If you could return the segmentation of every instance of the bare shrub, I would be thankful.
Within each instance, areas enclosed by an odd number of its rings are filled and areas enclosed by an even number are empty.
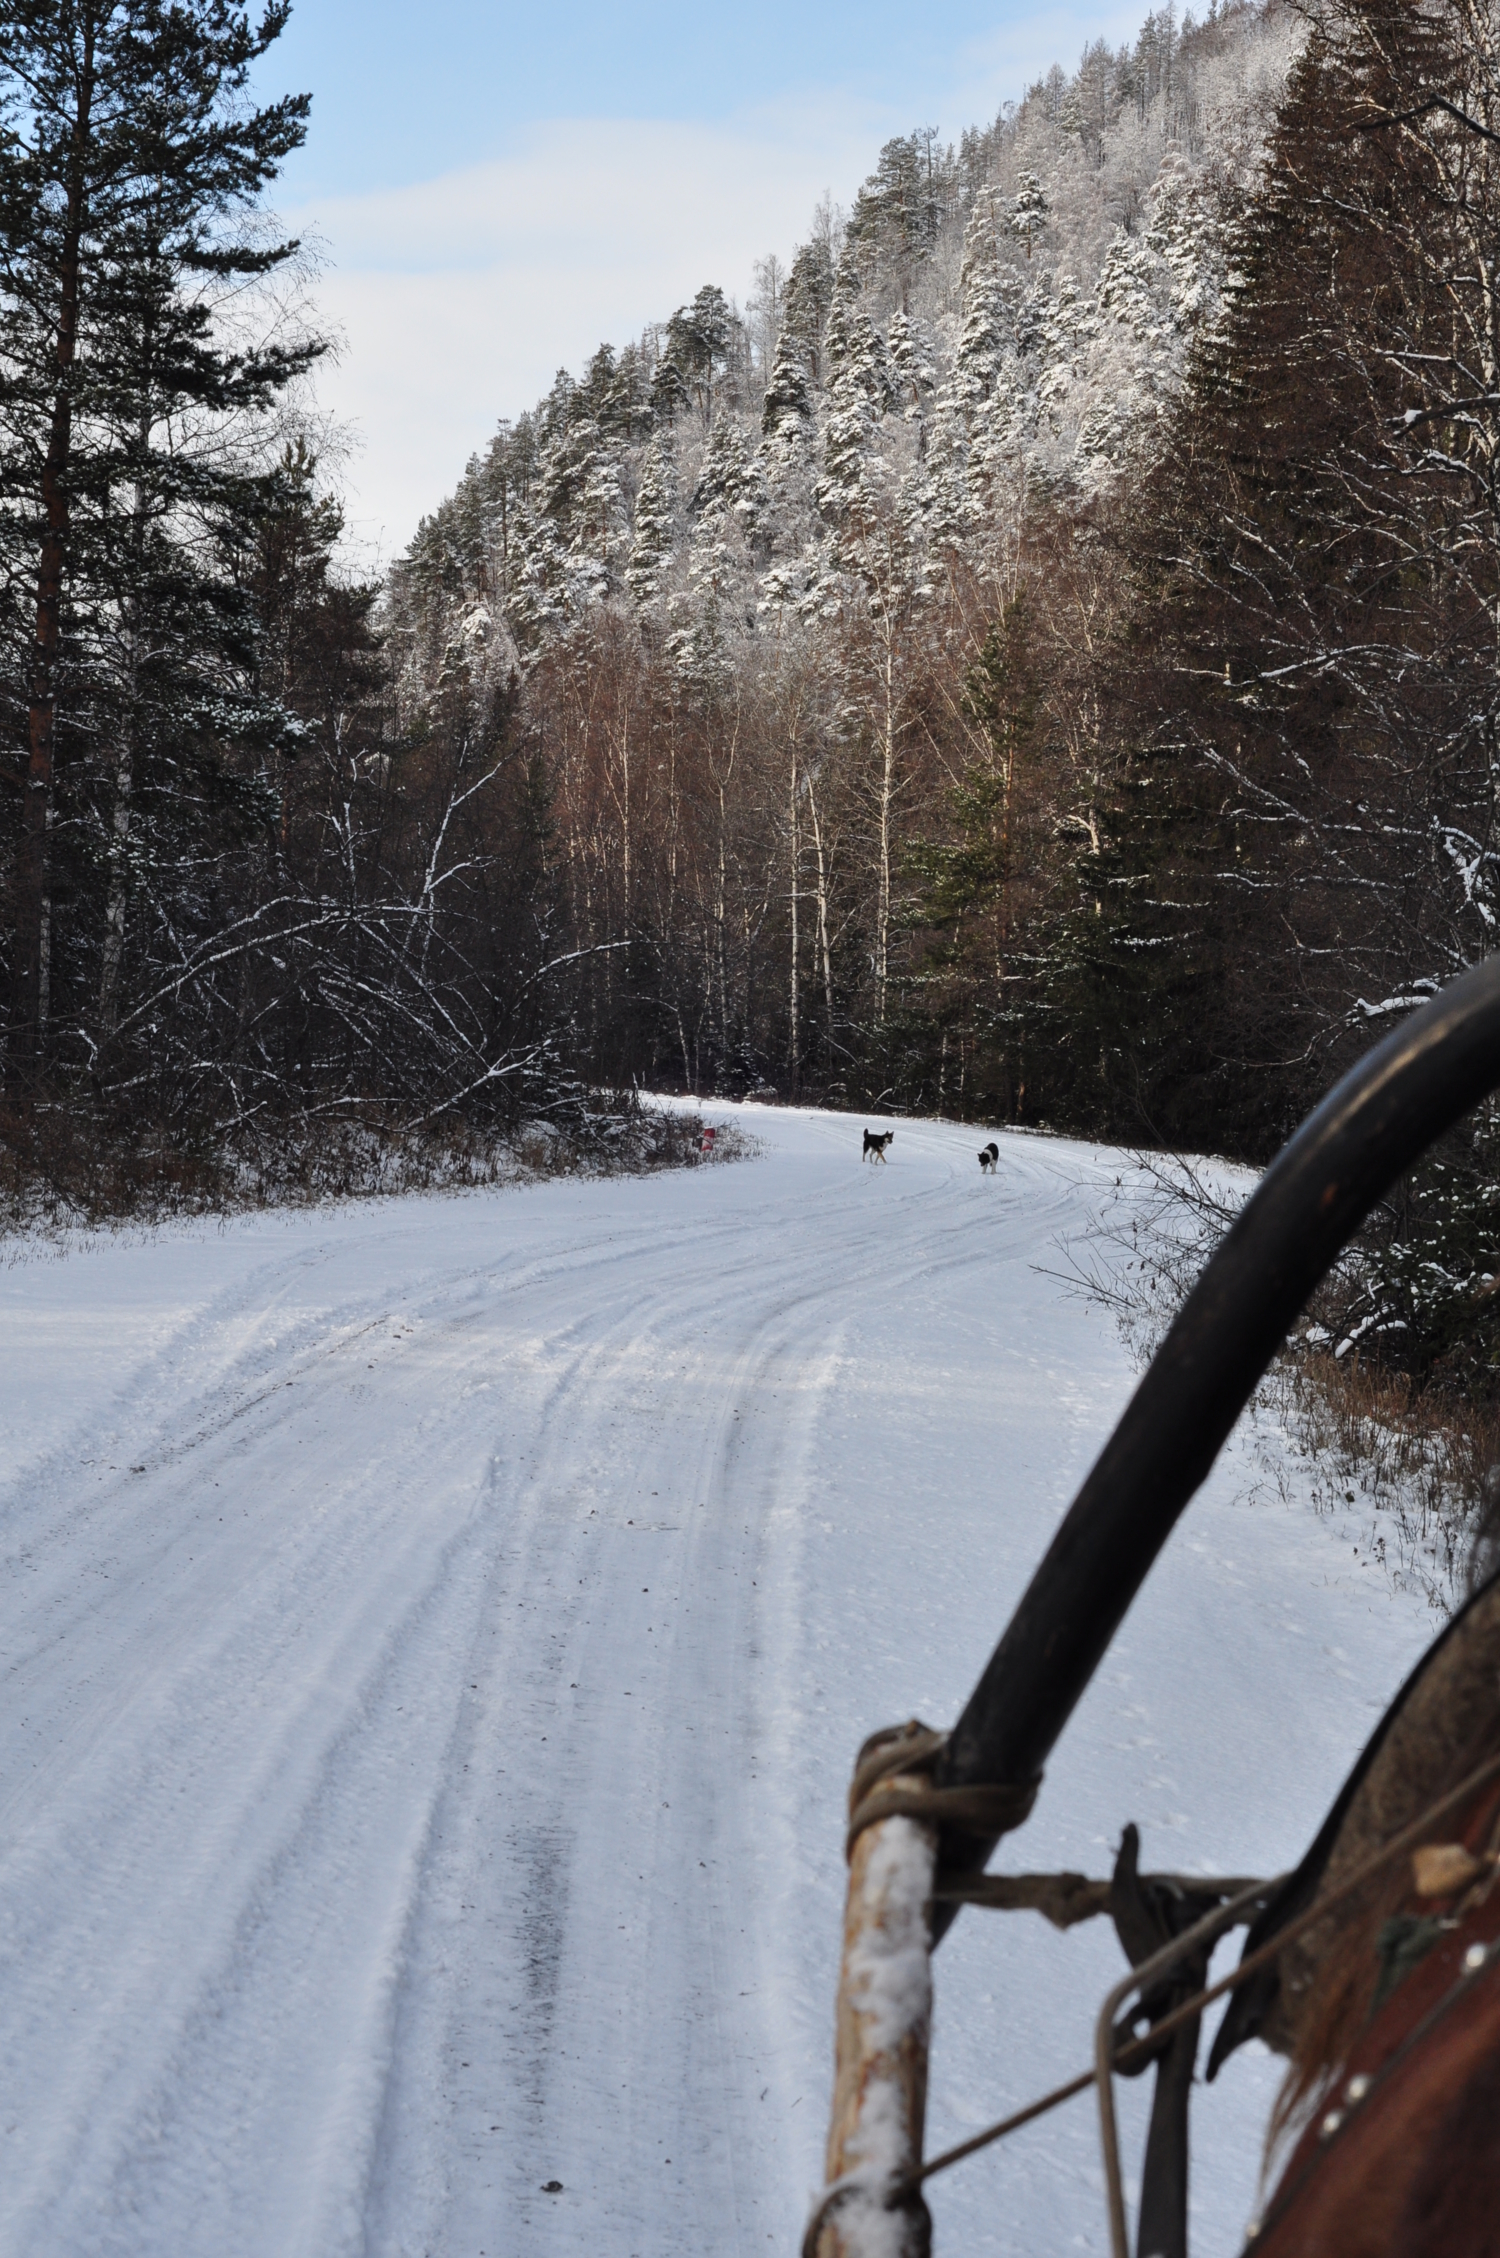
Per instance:
[[[719,1124],[710,1156],[702,1155],[703,1116],[654,1105],[631,1093],[602,1094],[573,1106],[566,1121],[535,1119],[508,1130],[446,1114],[414,1122],[374,1104],[341,1113],[255,1121],[226,1136],[216,1125],[198,1138],[151,1128],[106,1133],[97,1121],[65,1107],[0,1107],[0,1235],[57,1233],[126,1221],[152,1223],[185,1216],[383,1196],[523,1184],[563,1176],[613,1176],[750,1158],[760,1147],[734,1124]]]
[[[1310,1502],[1321,1511],[1360,1506],[1370,1517],[1367,1539],[1370,1551],[1402,1587],[1419,1590],[1439,1609],[1449,1609],[1480,1570],[1480,1540],[1500,1458],[1500,1405],[1465,1402],[1350,1354],[1340,1359],[1302,1337],[1295,1339],[1271,1375],[1266,1398],[1288,1440],[1314,1463]]]
[[[1352,1314],[1370,1304],[1386,1252],[1391,1217],[1383,1211],[1325,1281],[1251,1402],[1265,1442],[1309,1461],[1309,1499],[1316,1511],[1357,1513],[1366,1519],[1361,1544],[1401,1588],[1416,1591],[1444,1612],[1500,1558],[1500,1404],[1480,1374],[1455,1356],[1418,1377],[1360,1349]],[[1089,1231],[1065,1245],[1062,1277],[1111,1312],[1136,1363],[1144,1368],[1253,1185],[1253,1176],[1228,1164],[1188,1156],[1133,1153]]]

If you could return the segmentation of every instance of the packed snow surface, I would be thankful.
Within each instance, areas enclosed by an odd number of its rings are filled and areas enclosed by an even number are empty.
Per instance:
[[[862,1736],[908,1716],[951,1722],[1135,1377],[1108,1318],[1047,1273],[1123,1170],[1119,1156],[1034,1138],[1002,1137],[998,1178],[981,1176],[973,1131],[899,1123],[887,1166],[861,1164],[858,1119],[751,1108],[759,1158],[656,1177],[268,1215],[31,1255],[0,1270],[5,1414],[0,1815],[0,2254],[29,2258],[519,2258],[791,2253],[822,2162],[842,1893],[842,1796]],[[1057,1752],[1033,1820],[1001,1862],[1106,1873],[1123,1821],[1141,1823],[1147,1867],[1274,1871],[1298,1856],[1380,1709],[1435,1626],[1304,1494],[1265,1436],[1235,1444],[1180,1527]],[[946,2145],[1088,2063],[1095,2006],[1123,1965],[1104,1923],[1058,1936],[1038,1916],[968,1913],[938,1953],[930,2148]],[[1094,2112],[1087,2097],[933,2185],[939,2254],[1105,2249]],[[1248,2049],[1198,2099],[1195,2258],[1238,2246],[1277,2065]],[[1122,2089],[1133,2156],[1147,2080]]]

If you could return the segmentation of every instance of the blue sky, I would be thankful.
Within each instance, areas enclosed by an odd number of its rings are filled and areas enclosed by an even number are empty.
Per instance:
[[[516,415],[606,336],[619,343],[711,279],[743,298],[756,256],[790,254],[822,192],[847,203],[889,134],[932,123],[948,138],[991,117],[1055,59],[1071,67],[1088,38],[1132,36],[1148,4],[1025,7],[1012,0],[803,5],[767,0],[755,8],[678,3],[511,8],[473,0],[303,0],[259,75],[262,93],[308,89],[315,100],[308,144],[287,169],[276,198],[287,219],[320,243],[326,263],[317,295],[345,350],[320,383],[325,407],[351,425],[354,443],[344,474],[352,534],[382,556],[398,553],[502,415]]]

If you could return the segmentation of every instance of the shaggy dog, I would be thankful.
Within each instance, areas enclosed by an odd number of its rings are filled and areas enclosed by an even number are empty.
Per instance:
[[[894,1130],[883,1133],[873,1133],[865,1128],[863,1135],[862,1160],[877,1160],[884,1165],[886,1158],[886,1149],[893,1139]]]
[[[992,1142],[977,1154],[982,1173],[993,1174],[997,1169],[999,1153],[998,1143]]]

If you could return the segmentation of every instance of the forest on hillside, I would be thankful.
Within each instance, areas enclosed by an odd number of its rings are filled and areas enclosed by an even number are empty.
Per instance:
[[[600,1091],[638,1086],[924,1112],[1261,1157],[1384,1025],[1490,947],[1496,912],[1500,582],[1500,23],[1491,0],[1214,0],[1203,18],[1159,8],[1122,49],[1099,43],[953,143],[925,125],[888,143],[850,209],[820,208],[788,258],[767,254],[742,305],[714,278],[637,338],[609,343],[496,434],[380,586],[349,580],[311,392],[323,347],[301,259],[264,210],[279,165],[306,131],[306,102],[248,107],[248,73],[286,21],[205,0],[80,0],[66,8],[0,4],[0,540],[0,684],[12,724],[3,861],[8,1145],[43,1163],[74,1139],[182,1155],[349,1122],[474,1131],[587,1116]],[[1448,1355],[1493,1257],[1500,1202],[1488,1122],[1411,1188],[1364,1329],[1414,1362]]]
[[[786,267],[768,257],[742,310],[714,283],[638,340],[600,351],[492,441],[392,574],[384,628],[403,712],[437,735],[474,727],[528,772],[557,917],[579,959],[569,986],[575,1039],[595,1073],[732,1093],[749,1088],[1265,1153],[1373,1029],[1486,948],[1493,914],[1495,630],[1493,16],[1469,0],[1300,7],[1235,0],[1198,21],[1161,10],[1120,53],[1099,45],[953,147],[925,128],[888,144],[848,214],[823,209]]]
[[[743,311],[713,282],[642,338],[599,352],[496,438],[422,530],[392,577],[386,633],[408,713],[458,699],[537,764],[568,938],[584,950],[574,1009],[595,1072],[730,1092],[768,1085],[786,1094],[1015,1120],[1119,1121],[1157,1107],[1164,1135],[1203,1060],[1143,1061],[1109,991],[1118,972],[1139,992],[1140,893],[1113,868],[1144,716],[1120,714],[1111,675],[1130,638],[1132,563],[1120,543],[1167,460],[1192,355],[1225,314],[1232,240],[1261,181],[1267,141],[1306,27],[1286,9],[1242,2],[1195,23],[1153,14],[1130,49],[1090,48],[1072,77],[1059,68],[993,124],[947,147],[930,128],[890,142],[848,214],[823,208],[787,265],[768,256]]]

